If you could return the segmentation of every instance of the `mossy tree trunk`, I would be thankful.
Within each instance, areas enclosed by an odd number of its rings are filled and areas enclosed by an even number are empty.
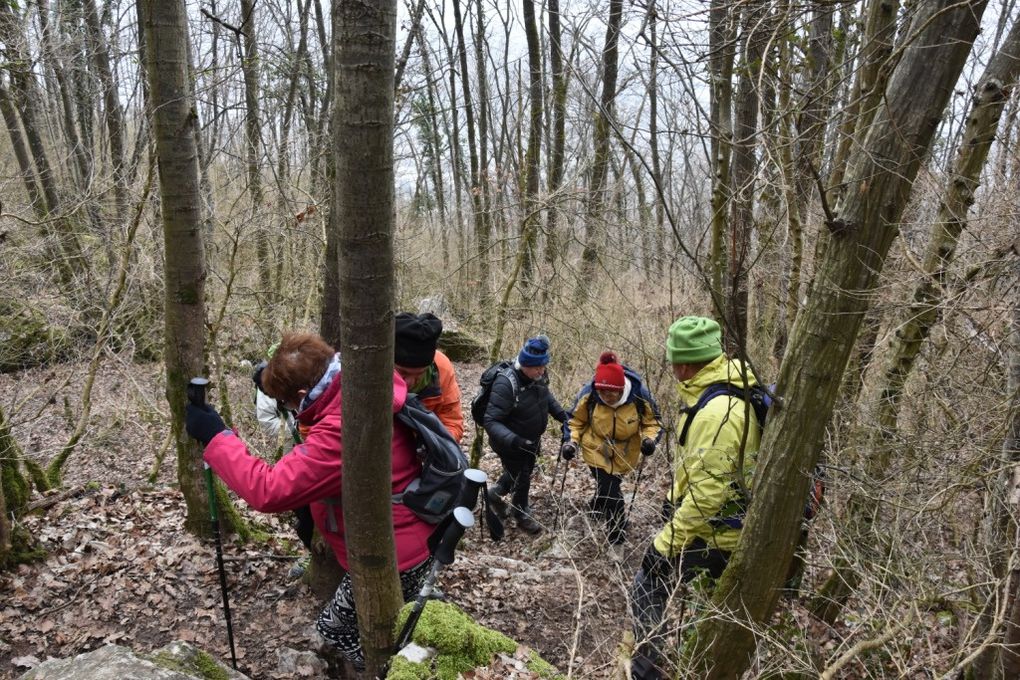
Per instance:
[[[402,601],[392,524],[391,479],[393,340],[393,280],[394,188],[393,145],[396,0],[365,0],[357,3],[334,3],[335,94],[333,126],[336,173],[334,192],[339,228],[341,345],[344,363],[342,390],[343,409],[342,432],[344,462],[342,492],[348,556],[358,612],[358,623],[368,671],[377,674],[391,655],[396,618]]]
[[[784,401],[764,435],[754,487],[755,502],[751,505],[739,544],[712,597],[721,614],[702,621],[688,653],[700,667],[700,678],[737,678],[749,667],[756,645],[756,629],[766,623],[773,612],[797,545],[810,476],[823,445],[826,428],[835,406],[841,378],[916,177],[973,43],[987,0],[934,0],[916,5],[911,40],[893,74],[875,118],[849,164],[847,199],[828,227],[833,235],[817,271],[815,285],[793,328],[789,348],[781,367],[776,394]]]
[[[4,411],[0,407],[0,570],[17,560],[13,547],[14,539],[11,517],[17,517],[21,515],[28,501],[30,489],[29,484],[19,469],[19,462],[22,458],[22,452],[13,436],[9,422]]]
[[[197,145],[193,129],[199,124],[189,82],[186,8],[183,0],[138,0],[145,36],[146,66],[158,166],[165,253],[165,346],[166,394],[171,414],[171,431],[176,444],[178,480],[187,506],[186,529],[196,535],[205,536],[211,533],[209,502],[205,485],[201,447],[187,435],[184,426],[187,383],[193,377],[205,374],[205,269]],[[224,511],[221,522],[230,514]]]

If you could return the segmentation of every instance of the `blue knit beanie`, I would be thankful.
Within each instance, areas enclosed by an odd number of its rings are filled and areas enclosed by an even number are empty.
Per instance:
[[[524,344],[517,358],[518,362],[521,366],[544,366],[550,362],[550,355],[548,354],[549,344],[549,339],[544,334],[528,339]]]

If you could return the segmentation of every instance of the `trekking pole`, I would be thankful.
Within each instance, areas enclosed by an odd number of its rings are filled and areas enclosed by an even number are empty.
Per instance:
[[[230,609],[226,576],[223,559],[220,530],[212,471],[208,463],[204,463],[204,472],[209,501],[210,516],[214,540],[216,557],[229,645],[230,649],[232,666],[237,671],[237,664]],[[187,398],[194,406],[204,406],[206,402],[206,389],[209,383],[208,378],[196,377],[190,380],[187,390]]]
[[[566,477],[569,470],[569,461],[564,461],[564,469],[560,484],[559,495],[556,504],[556,510],[554,516],[553,532],[557,531],[564,495]],[[558,474],[559,464],[559,458],[558,456],[555,474]],[[555,488],[555,484],[556,478],[554,475],[552,482]]]
[[[638,470],[638,471],[629,505],[624,520],[625,522],[629,522],[629,518],[632,511],[638,488],[640,484],[643,472],[646,456],[642,455]]]
[[[467,529],[474,525],[474,517],[471,511],[466,507],[456,507],[453,512],[454,521],[448,526],[435,552],[431,569],[417,596],[410,613],[396,640],[394,653],[398,652],[409,643],[417,623],[432,592],[438,575],[442,568],[453,562],[455,550],[459,541]]]

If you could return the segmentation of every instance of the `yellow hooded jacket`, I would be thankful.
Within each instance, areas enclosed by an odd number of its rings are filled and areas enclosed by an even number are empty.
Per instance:
[[[602,402],[589,386],[582,390],[573,408],[571,417],[564,428],[569,434],[569,439],[578,443],[584,460],[587,465],[600,468],[613,475],[623,476],[638,466],[641,442],[646,437],[658,443],[662,430],[658,417],[658,408],[654,401],[640,393],[640,387],[628,379],[627,391],[622,404],[614,408]],[[641,399],[644,403],[640,411],[634,401]],[[589,400],[594,400],[594,409],[589,410]]]
[[[710,548],[726,551],[735,550],[741,530],[712,522],[730,502],[739,500],[738,474],[741,464],[741,443],[747,426],[742,462],[743,484],[748,485],[761,438],[761,429],[748,403],[736,397],[721,395],[710,400],[695,415],[688,432],[686,444],[677,453],[674,485],[669,495],[670,499],[677,507],[672,518],[654,539],[654,546],[659,553],[671,557],[676,556],[696,538],[702,538]],[[707,386],[726,381],[743,388],[743,364],[723,354],[702,369],[690,380],[679,384],[678,391],[685,405],[694,405]],[[757,384],[752,374],[747,371],[747,386]],[[684,415],[678,424],[678,433],[689,416]]]

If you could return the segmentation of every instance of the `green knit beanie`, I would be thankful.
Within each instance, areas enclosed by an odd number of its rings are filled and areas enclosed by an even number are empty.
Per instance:
[[[670,326],[667,342],[667,355],[671,364],[695,364],[711,361],[722,354],[721,331],[718,323],[709,318],[693,316],[686,316],[678,319]]]

